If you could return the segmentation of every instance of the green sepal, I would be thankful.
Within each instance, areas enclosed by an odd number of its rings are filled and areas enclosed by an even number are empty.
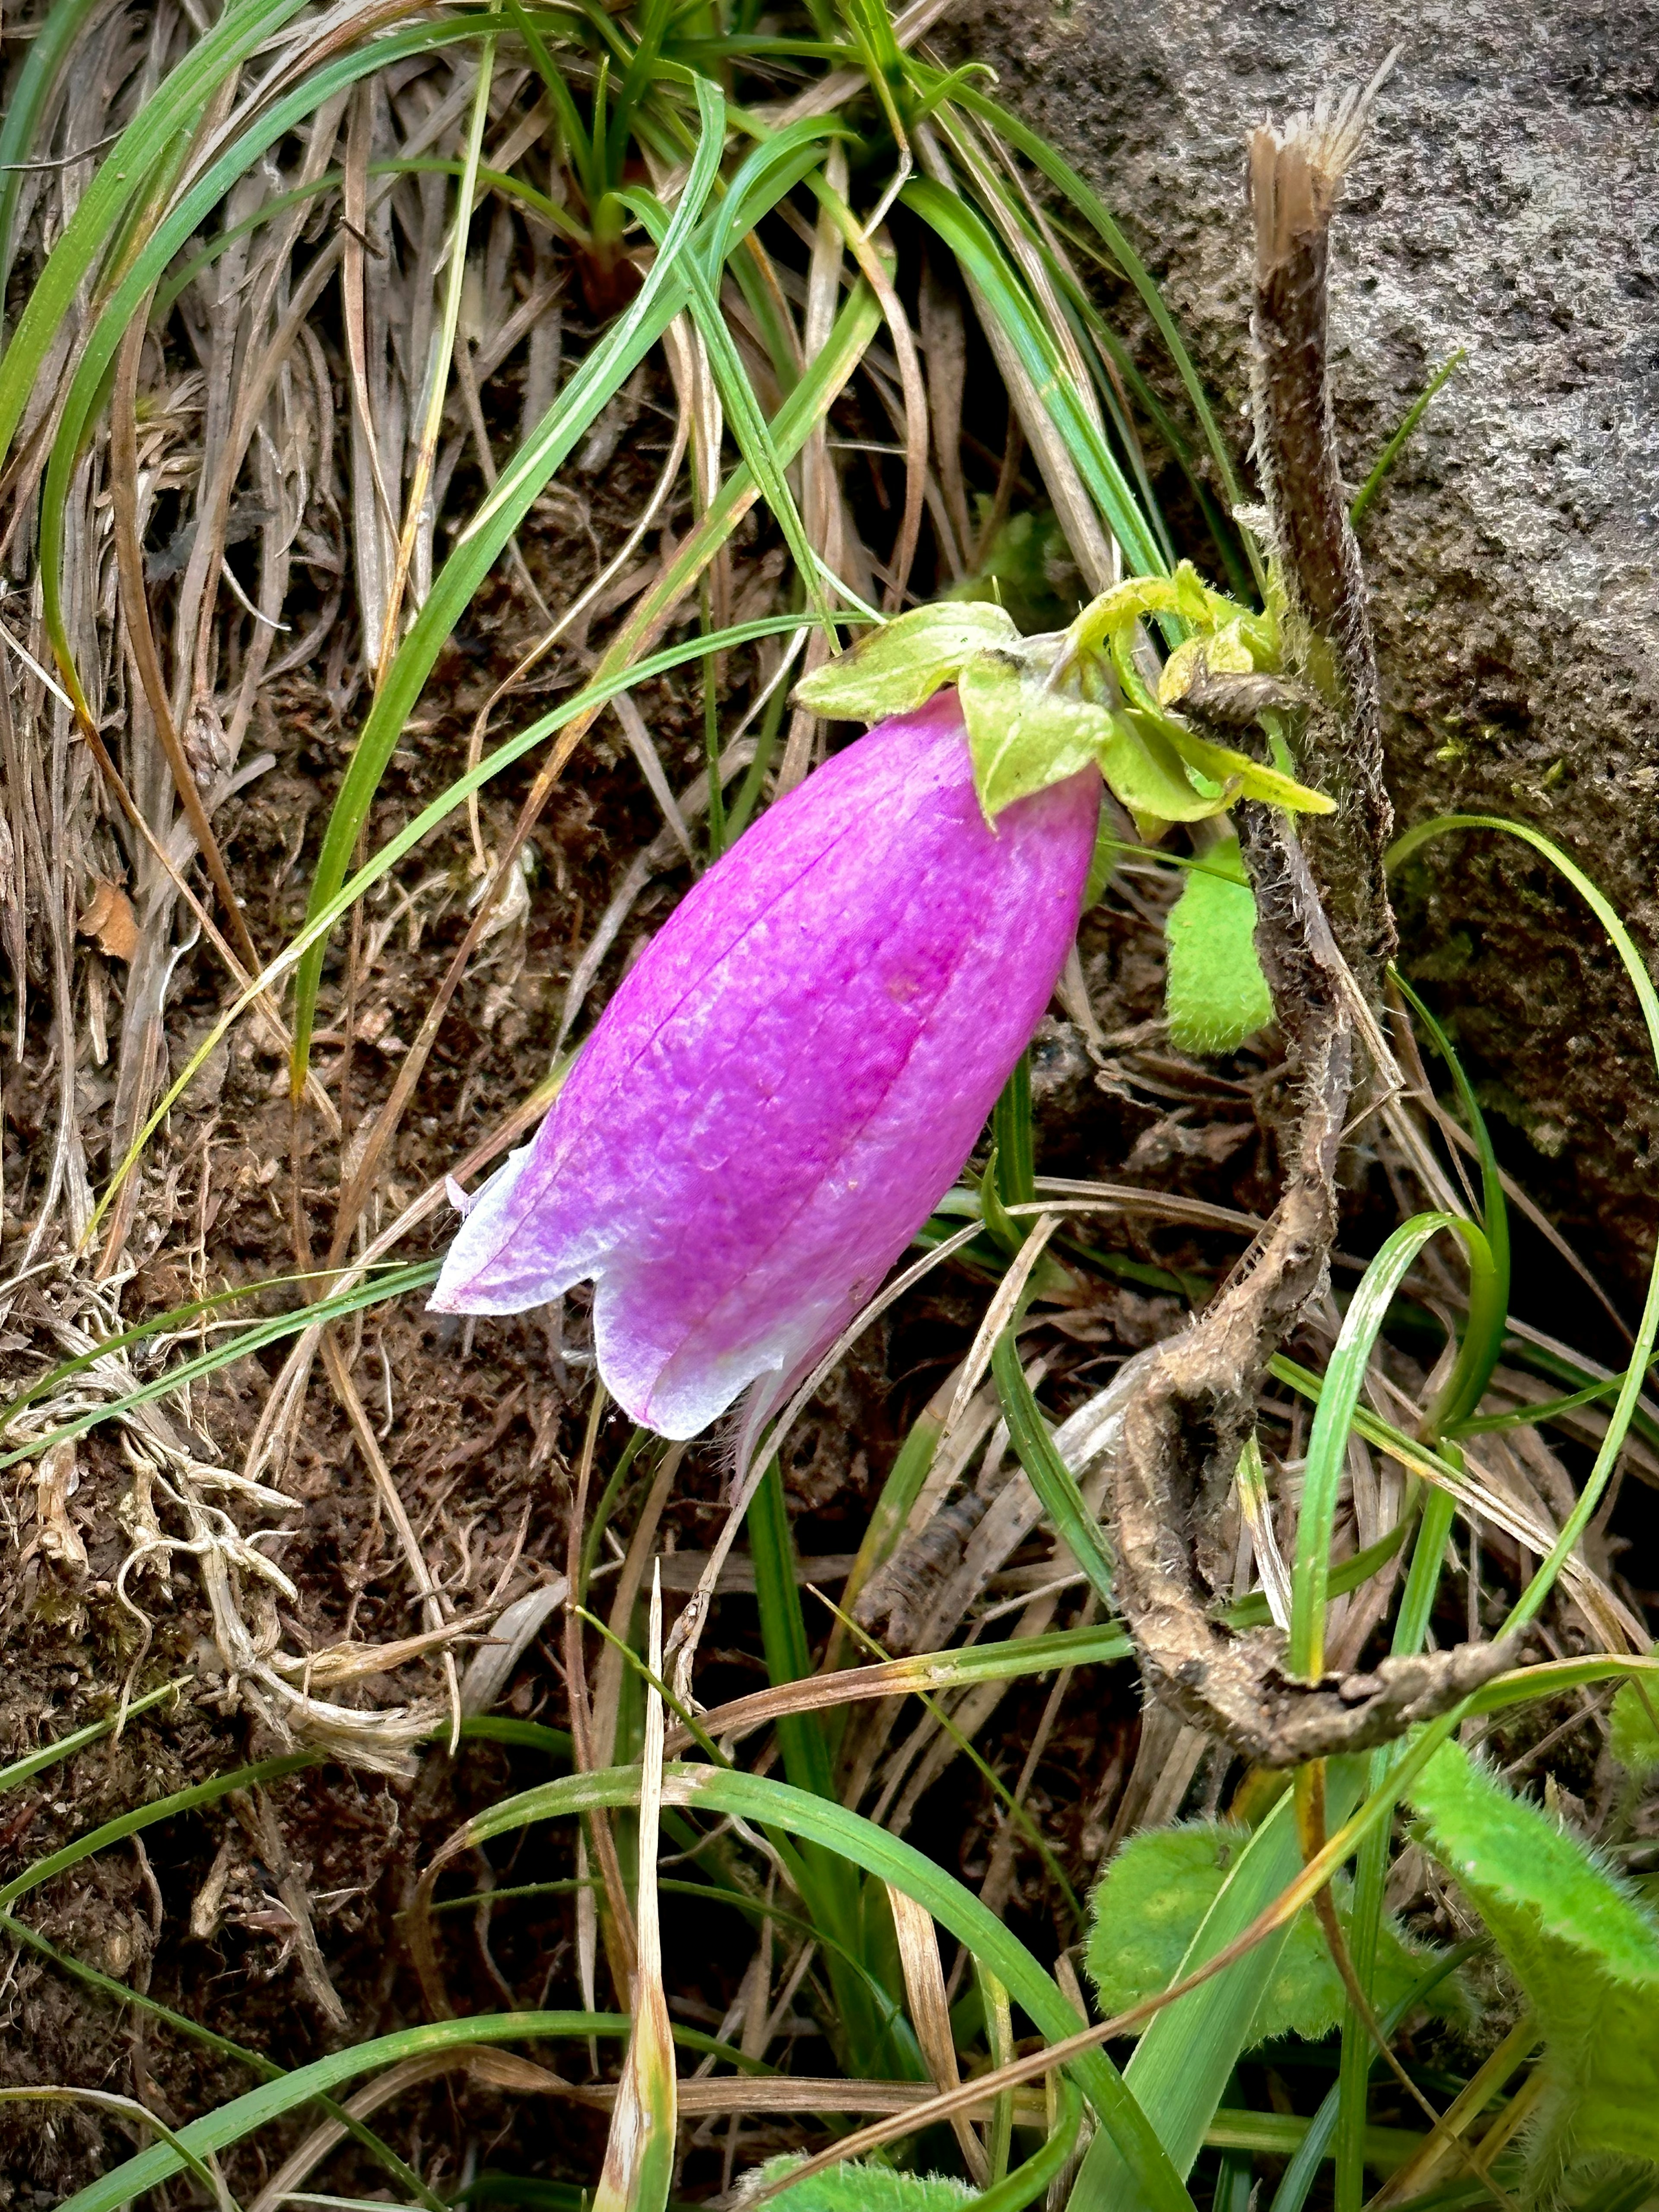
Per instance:
[[[1046,688],[1046,676],[1056,656],[1054,640],[1030,641],[977,656],[961,670],[957,687],[970,744],[976,790],[988,823],[1016,801],[1064,780],[1096,762],[1110,737],[1113,717],[1109,709]]]
[[[954,602],[915,609],[866,633],[848,649],[801,679],[792,694],[794,703],[825,717],[873,723],[917,708],[956,678],[965,664],[988,649],[1018,645],[1019,634],[1007,611],[992,602]]]
[[[1236,779],[1224,781],[1212,793],[1204,793],[1194,784],[1163,725],[1151,715],[1134,709],[1122,709],[1109,717],[1110,729],[1098,757],[1104,778],[1116,796],[1140,822],[1150,819],[1164,823],[1206,819],[1224,810],[1241,787]]]
[[[1166,1002],[1171,1042],[1181,1050],[1206,1054],[1229,1054],[1273,1018],[1273,1006],[1253,941],[1256,915],[1253,892],[1242,873],[1238,841],[1219,842],[1205,855],[1205,866],[1193,869],[1167,920]],[[1239,871],[1237,881],[1211,870]]]
[[[1188,766],[1222,782],[1236,777],[1241,794],[1278,805],[1288,811],[1327,815],[1335,812],[1335,801],[1242,753],[1197,736],[1193,731],[1170,719],[1162,724],[1164,730]]]
[[[1086,651],[1150,616],[1170,617],[1206,634],[1251,617],[1237,602],[1206,586],[1191,562],[1182,561],[1171,576],[1132,578],[1101,594],[1078,616],[1070,635],[1079,650]]]

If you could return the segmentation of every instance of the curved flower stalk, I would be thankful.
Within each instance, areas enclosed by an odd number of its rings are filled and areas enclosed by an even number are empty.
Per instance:
[[[946,689],[854,743],[768,813],[690,893],[622,983],[538,1133],[480,1192],[449,1252],[431,1302],[441,1311],[503,1313],[538,1305],[592,1277],[600,1376],[632,1418],[672,1437],[696,1435],[755,1383],[744,1424],[751,1434],[868,1298],[956,1176],[1047,1003],[1073,936],[1097,830],[1101,779],[1091,765],[1006,807],[993,829],[983,817],[957,693]]]

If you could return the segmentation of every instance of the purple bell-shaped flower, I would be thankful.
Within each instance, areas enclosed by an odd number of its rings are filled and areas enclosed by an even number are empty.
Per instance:
[[[671,1437],[696,1436],[757,1382],[748,1424],[779,1404],[868,1298],[960,1171],[997,1096],[1045,1008],[1074,933],[1095,839],[1101,782],[1093,766],[1007,806],[991,828],[981,815],[957,694],[945,689],[918,710],[882,722],[773,807],[690,891],[620,985],[537,1135],[483,1186],[449,1250],[431,1301],[440,1312],[506,1313],[536,1306],[592,1278],[596,1352],[603,1382],[633,1419]]]

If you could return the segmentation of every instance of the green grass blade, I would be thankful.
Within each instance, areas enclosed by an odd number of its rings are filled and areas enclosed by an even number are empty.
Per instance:
[[[0,1769],[0,1793],[17,1786],[112,1732],[123,1717],[118,1706],[116,1711],[69,1735],[46,1744]],[[161,1686],[132,1700],[124,1710],[129,1720],[177,1693],[190,1678],[185,1678]]]
[[[233,1286],[168,1310],[100,1340],[92,1349],[55,1364],[0,1409],[0,1437],[25,1408],[105,1358],[153,1336],[185,1329],[224,1308],[251,1297],[324,1279],[324,1271],[313,1271]]]
[[[944,1415],[930,1404],[923,1408],[908,1430],[872,1510],[841,1601],[844,1609],[850,1611],[872,1574],[884,1562],[896,1545],[933,1462],[943,1431]]]
[[[1434,398],[1467,358],[1467,349],[1460,346],[1436,373],[1425,390],[1420,393],[1384,447],[1350,507],[1350,523],[1356,526],[1376,495],[1387,475]]]
[[[769,1462],[748,1511],[747,1522],[768,1674],[773,1685],[803,1680],[811,1673],[811,1660],[795,1570],[795,1552],[779,1463],[775,1457]],[[828,1799],[836,1796],[829,1749],[817,1715],[800,1714],[780,1719],[777,1731],[787,1776],[794,1786]]]
[[[626,2034],[630,2023],[625,2015],[537,2010],[446,2021],[409,2028],[334,2052],[246,2094],[177,2131],[179,2146],[202,2159],[223,2151],[285,2114],[358,2076],[438,2051],[504,2043],[584,2038],[591,2034]],[[158,2143],[123,2163],[65,2200],[58,2212],[114,2212],[179,2172],[183,2160],[173,2146]],[[677,2039],[692,2040],[677,2030]]]
[[[72,692],[79,693],[62,613],[62,550],[68,489],[89,424],[104,401],[112,363],[125,329],[171,261],[210,213],[270,148],[326,100],[378,69],[459,39],[480,36],[487,18],[420,27],[390,36],[325,66],[260,116],[214,161],[156,223],[106,302],[81,352],[51,451],[41,498],[39,557],[46,626]],[[0,394],[3,391],[10,353],[0,361]]]
[[[1188,2172],[1244,2050],[1264,1991],[1291,1931],[1288,1924],[1215,1978],[1156,2015],[1139,2042],[1123,2075],[1179,2173]],[[1302,1865],[1291,1797],[1285,1795],[1240,1853],[1178,1970],[1183,1978],[1243,1933],[1291,1881]],[[1109,2138],[1102,2137],[1091,2148],[1069,2200],[1066,2212],[1141,2212],[1146,2201]]]
[[[1504,1358],[1552,1380],[1575,1385],[1573,1394],[1593,1388],[1597,1397],[1611,1395],[1618,1390],[1623,1380],[1623,1370],[1596,1370],[1589,1362],[1565,1357],[1517,1337],[1505,1341]],[[1659,1423],[1638,1404],[1632,1420],[1632,1431],[1659,1453]]]
[[[993,1109],[992,1138],[996,1164],[995,1180],[1004,1206],[1034,1204],[1036,1194],[1030,1050],[1022,1053]]]
[[[1509,1616],[1505,1632],[1516,1630],[1535,1617],[1600,1504],[1623,1447],[1659,1337],[1659,1254],[1656,1254],[1643,1310],[1615,1407],[1589,1475],[1556,1541]],[[1488,830],[1515,836],[1526,843],[1562,874],[1590,909],[1613,946],[1638,997],[1656,1064],[1659,1067],[1659,994],[1626,927],[1597,886],[1560,848],[1532,827],[1500,817],[1455,815],[1437,817],[1408,831],[1389,849],[1389,866],[1396,867],[1429,840],[1453,830]]]
[[[0,1455],[0,1470],[36,1455],[55,1444],[76,1437],[104,1422],[163,1397],[244,1356],[329,1319],[340,1317],[421,1287],[435,1279],[440,1261],[410,1263],[377,1275],[355,1288],[251,1325],[219,1345],[102,1406],[93,1407],[43,1437]]]
[[[1351,2000],[1345,2011],[1339,2067],[1335,2191],[1339,2212],[1358,2212],[1364,2198],[1364,2136],[1368,2114],[1367,2087],[1376,2052],[1370,2027]],[[1404,1594],[1396,1619],[1392,1644],[1395,1655],[1413,1655],[1422,1650],[1439,1584],[1443,1560],[1455,1513],[1455,1499],[1443,1492],[1431,1492],[1425,1502]],[[1357,1855],[1354,1892],[1348,1930],[1350,1957],[1360,1985],[1370,1997],[1385,1899],[1390,1839],[1385,1826],[1369,1833]],[[1382,1785],[1395,1754],[1386,1746],[1372,1755],[1368,1784],[1373,1791]]]
[[[258,2079],[270,2081],[283,2079],[285,2070],[258,2051],[249,2050],[161,2002],[147,1992],[137,1990],[59,1949],[32,1927],[7,1913],[0,1913],[0,1930],[33,1951],[58,1970],[103,1995],[121,2008],[131,2008],[161,2023],[182,2038],[246,2066]],[[322,2112],[342,2127],[382,2165],[390,2179],[430,2212],[447,2212],[444,2201],[370,2128],[323,2094],[314,2100]]]
[[[725,413],[740,452],[779,524],[814,609],[826,620],[829,617],[814,556],[763,412],[742,365],[717,295],[718,266],[714,283],[701,252],[693,252],[686,256],[690,309],[705,346]],[[627,191],[618,196],[639,214],[653,236],[661,240],[666,214],[649,194]],[[794,156],[808,168],[817,166],[817,151]]]
[[[799,1853],[799,1878],[809,1916],[836,1940],[829,1962],[838,2015],[836,2040],[850,2073],[889,2077],[916,2072],[916,2055],[907,2039],[892,2038],[890,2025],[896,2004],[884,1987],[881,1957],[867,1942],[858,1873],[843,1857],[809,1844]],[[748,1511],[747,1522],[768,1674],[774,1686],[805,1680],[812,1668],[795,1568],[795,1553],[779,1462],[771,1459]],[[781,1717],[776,1728],[787,1775],[792,1786],[830,1801],[836,1797],[833,1761],[823,1721],[814,1712]],[[843,1968],[848,1957],[857,1962],[857,1975],[849,1982]],[[868,1984],[882,1990],[878,2006],[872,2009]]]
[[[1103,203],[1082,178],[1053,148],[1010,112],[972,86],[963,86],[953,94],[954,103],[987,124],[1058,187],[1090,223],[1141,299],[1176,367],[1218,471],[1228,508],[1244,504],[1245,494],[1199,374],[1157,285]],[[1252,563],[1260,560],[1251,547]],[[1258,589],[1266,578],[1258,574]]]
[[[1324,1668],[1324,1633],[1334,1516],[1350,1431],[1375,1343],[1401,1283],[1431,1237],[1449,1228],[1457,1231],[1468,1249],[1473,1278],[1485,1280],[1492,1273],[1485,1235],[1472,1224],[1440,1212],[1416,1216],[1393,1232],[1367,1268],[1350,1303],[1322,1386],[1309,1445],[1292,1573],[1289,1667],[1303,1680],[1318,1680]]]
[[[13,231],[18,199],[39,118],[87,21],[98,4],[98,0],[56,0],[33,36],[0,125],[0,298],[3,296],[13,264]]]
[[[1462,1354],[1427,1425],[1435,1438],[1449,1429],[1459,1429],[1475,1412],[1502,1353],[1508,1315],[1510,1283],[1510,1247],[1507,1202],[1490,1133],[1470,1082],[1443,1030],[1407,981],[1395,971],[1394,980],[1450,1072],[1476,1147],[1481,1171],[1483,1224],[1492,1264],[1491,1273],[1477,1285],[1482,1296],[1478,1310],[1473,1296]]]
[[[558,128],[565,160],[570,164],[590,217],[602,189],[596,166],[594,149],[564,77],[549,52],[537,27],[517,0],[507,0],[507,10],[514,27],[523,40],[550,100]]]
[[[303,9],[307,0],[233,0],[217,23],[185,52],[183,58],[141,108],[103,161],[46,264],[0,363],[0,463],[8,456],[15,430],[60,325],[104,247],[171,145],[221,83]]]
[[[992,1356],[993,1373],[1013,1448],[1050,1520],[1104,1606],[1114,1605],[1111,1562],[1103,1538],[1071,1472],[1060,1455],[1021,1367],[1016,1336],[1011,1328],[1000,1335]]]
[[[1328,2092],[1291,2155],[1268,2212],[1301,2212],[1323,2160],[1333,2154],[1332,2140],[1337,2130],[1339,2112],[1348,2095],[1345,2079]],[[1382,2016],[1378,2024],[1388,2039],[1449,1973],[1486,1947],[1480,1938],[1462,1944],[1438,1958],[1412,1990]],[[1378,2055],[1367,2035],[1364,2051],[1366,2077]],[[1373,2148],[1374,2131],[1361,2130],[1360,2153]]]
[[[848,1808],[769,1778],[708,1767],[673,1764],[665,1769],[665,1803],[772,1826],[835,1852],[915,1899],[1000,1980],[1043,2035],[1053,2041],[1079,2032],[1084,2022],[1030,1953],[975,1895],[914,1847]],[[1121,2142],[1129,2169],[1156,2212],[1191,2212],[1192,2200],[1121,2077],[1103,2053],[1094,2050],[1073,2063],[1074,2076],[1106,2129]],[[496,1804],[474,1818],[445,1848],[446,1856],[543,1820],[567,1817],[599,1807],[636,1804],[640,1781],[638,1769],[614,1769],[554,1782]]]
[[[302,1750],[240,1768],[128,1811],[34,1863],[0,1889],[0,1912],[8,1912],[20,1899],[41,1884],[113,1844],[157,1823],[218,1801],[231,1790],[248,1789],[321,1763],[323,1753]]]
[[[711,87],[702,143],[657,258],[639,294],[585,360],[480,507],[445,563],[388,670],[354,747],[349,766],[331,811],[313,878],[307,919],[314,923],[338,893],[373,799],[441,645],[528,508],[585,430],[685,304],[688,280],[681,264],[714,179],[723,143],[724,109]],[[291,1085],[296,1097],[304,1083],[326,935],[307,949],[296,975]]]
[[[781,195],[773,176],[788,173],[791,189],[819,166],[825,138],[848,135],[847,126],[834,117],[805,118],[767,135],[748,154],[734,173],[714,217],[702,257],[708,274],[717,277],[742,238]],[[800,156],[810,152],[814,158],[800,167]]]
[[[1455,1433],[1460,1439],[1472,1435],[1500,1432],[1506,1429],[1548,1424],[1566,1414],[1604,1400],[1617,1389],[1620,1378],[1616,1376],[1587,1384],[1583,1389],[1552,1400],[1527,1403],[1506,1411],[1488,1415],[1471,1416],[1457,1421]]]
[[[166,280],[158,289],[149,313],[153,326],[160,325],[188,286],[211,267],[232,245],[294,207],[312,202],[340,185],[344,172],[331,168],[313,182],[273,196],[252,211],[216,234],[210,245]],[[564,208],[522,179],[481,166],[477,172],[479,184],[532,210],[564,236],[578,240],[581,234]],[[380,160],[368,164],[369,178],[429,173],[459,177],[465,166],[460,161],[435,155]],[[464,27],[472,34],[473,25]]]
[[[1054,2129],[1033,2156],[972,2199],[963,2212],[1021,2212],[1043,2197],[1050,2184],[1064,2171],[1079,2132],[1083,2103],[1075,2082],[1063,2076],[1060,2082],[1061,2110]]]
[[[459,1727],[462,1741],[473,1740],[500,1742],[514,1747],[536,1750],[566,1765],[574,1765],[574,1741],[568,1731],[539,1723],[492,1714],[464,1717]],[[447,1731],[450,1723],[447,1717],[443,1724]]]
[[[1004,329],[1062,436],[1091,495],[1121,547],[1132,574],[1163,574],[1166,564],[1118,463],[1104,443],[1079,399],[1052,340],[982,218],[968,203],[931,179],[912,179],[900,197],[942,240],[975,283]]]

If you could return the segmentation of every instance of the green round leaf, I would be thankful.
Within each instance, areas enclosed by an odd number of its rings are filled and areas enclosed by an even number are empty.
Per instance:
[[[1236,839],[1216,845],[1206,857],[1206,868],[1193,870],[1167,921],[1166,1001],[1171,1041],[1182,1050],[1206,1054],[1230,1053],[1273,1018],[1273,1004],[1255,947],[1255,907],[1250,887],[1209,871],[1239,865],[1239,847]]]
[[[1093,1893],[1091,1928],[1085,1959],[1104,2014],[1118,2013],[1166,1987],[1177,1977],[1193,1940],[1252,1832],[1235,1821],[1200,1820],[1141,1833],[1120,1850]],[[1330,2033],[1342,2017],[1347,1994],[1316,1917],[1305,1909],[1294,1922],[1265,1986],[1249,2029],[1249,2048],[1291,2034],[1315,2042]],[[1386,1919],[1380,1930],[1373,1996],[1383,2011],[1413,1989],[1431,1954],[1407,1942]],[[1462,1990],[1454,1981],[1431,2002],[1437,2010],[1462,2011]],[[1346,1884],[1339,1885],[1340,1917],[1346,1921]]]

